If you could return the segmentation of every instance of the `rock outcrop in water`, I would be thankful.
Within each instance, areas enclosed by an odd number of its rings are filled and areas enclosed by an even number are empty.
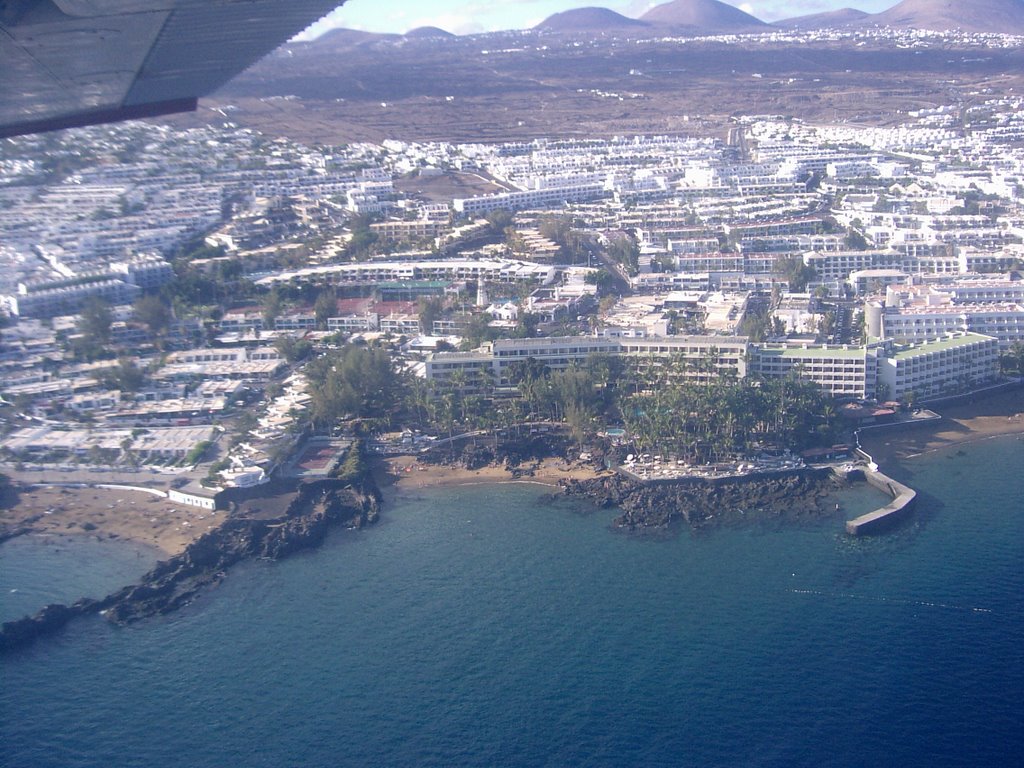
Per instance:
[[[672,521],[681,520],[695,526],[746,519],[769,518],[797,519],[820,514],[823,510],[820,500],[841,483],[827,470],[806,469],[795,473],[779,474],[761,474],[717,480],[694,478],[642,483],[618,474],[586,480],[567,480],[562,483],[565,494],[588,497],[601,507],[619,506],[623,513],[614,519],[614,525],[632,531],[667,527]]]
[[[0,630],[0,652],[27,644],[41,636],[57,631],[75,617],[101,612],[112,622],[121,624],[172,611],[191,601],[204,589],[219,582],[230,567],[243,560],[254,558],[278,559],[321,543],[331,527],[360,528],[377,520],[380,491],[372,485],[360,490],[329,480],[301,486],[283,515],[269,519],[229,517],[224,524],[193,542],[181,554],[159,563],[137,583],[99,600],[82,599],[69,606],[61,604],[49,605],[35,615],[5,623]]]

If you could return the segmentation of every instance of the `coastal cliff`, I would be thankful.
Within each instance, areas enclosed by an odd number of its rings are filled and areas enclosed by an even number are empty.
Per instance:
[[[632,531],[667,527],[673,521],[681,520],[693,526],[736,520],[763,518],[799,519],[820,514],[823,510],[821,500],[841,483],[828,470],[806,469],[786,474],[761,474],[717,480],[694,478],[644,483],[616,474],[587,480],[566,480],[562,484],[565,494],[589,498],[600,507],[618,506],[623,512],[612,521],[615,526]]]
[[[58,630],[75,617],[101,612],[109,621],[121,624],[172,611],[193,600],[202,590],[219,582],[230,567],[243,560],[255,558],[280,559],[301,550],[319,545],[332,527],[360,528],[376,521],[379,513],[379,490],[371,483],[358,488],[331,480],[301,485],[282,515],[264,520],[240,515],[229,517],[224,524],[193,542],[181,554],[159,563],[137,583],[98,600],[82,599],[70,605],[56,604],[47,606],[35,615],[5,623],[0,628],[0,652],[27,644],[41,636]]]

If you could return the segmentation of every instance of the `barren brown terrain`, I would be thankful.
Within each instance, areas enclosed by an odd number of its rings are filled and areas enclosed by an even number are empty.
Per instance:
[[[441,39],[413,39],[338,31],[312,43],[295,44],[268,57],[202,103],[198,114],[168,119],[179,124],[227,120],[307,142],[334,143],[391,139],[428,141],[491,142],[551,136],[601,137],[657,133],[723,136],[732,116],[781,113],[809,121],[887,124],[903,120],[905,111],[947,104],[965,104],[1024,87],[1024,49],[962,48],[936,43],[912,49],[878,41],[787,45],[763,41],[755,43],[632,41],[608,37],[579,38],[519,32]]]

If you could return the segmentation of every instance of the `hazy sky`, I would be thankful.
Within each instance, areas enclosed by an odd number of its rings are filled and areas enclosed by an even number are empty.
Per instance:
[[[346,27],[371,31],[403,33],[420,26],[436,26],[458,34],[532,27],[553,13],[579,7],[596,6],[608,8],[630,17],[637,17],[660,2],[647,0],[349,0],[342,7],[304,33],[303,37],[313,37],[331,27]],[[899,0],[747,0],[730,3],[766,22],[851,6],[866,12],[879,12],[896,4]]]

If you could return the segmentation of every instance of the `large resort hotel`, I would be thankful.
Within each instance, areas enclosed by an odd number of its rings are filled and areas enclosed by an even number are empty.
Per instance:
[[[582,364],[593,354],[621,355],[659,365],[672,358],[685,362],[674,373],[697,381],[716,376],[783,378],[792,375],[815,382],[824,391],[841,399],[901,398],[911,392],[918,398],[939,396],[962,389],[965,382],[978,387],[998,378],[999,343],[995,338],[973,333],[955,333],[934,341],[902,346],[892,341],[877,341],[867,345],[753,344],[745,337],[690,336],[627,338],[596,336],[495,340],[472,352],[441,352],[428,355],[422,373],[429,380],[470,389],[479,387],[482,376],[500,387],[511,386],[510,373],[515,365],[531,358],[555,371]]]

